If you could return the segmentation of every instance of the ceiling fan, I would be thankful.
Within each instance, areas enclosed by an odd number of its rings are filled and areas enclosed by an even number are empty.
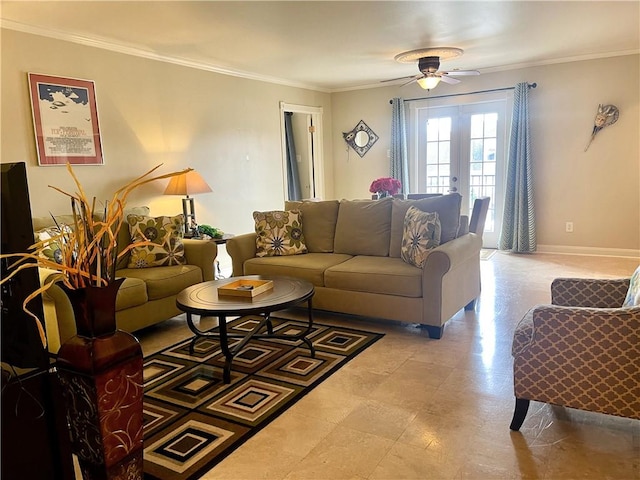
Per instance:
[[[413,50],[401,53],[394,57],[395,60],[402,63],[411,63],[418,62],[418,68],[421,73],[414,76],[401,77],[389,80],[384,80],[384,82],[394,81],[407,78],[411,79],[407,84],[416,81],[421,88],[428,90],[435,88],[441,81],[451,84],[456,84],[461,82],[453,76],[460,76],[479,75],[480,73],[476,70],[462,70],[456,69],[449,71],[443,71],[439,70],[441,60],[445,60],[457,57],[463,54],[463,49],[451,47],[436,47]]]

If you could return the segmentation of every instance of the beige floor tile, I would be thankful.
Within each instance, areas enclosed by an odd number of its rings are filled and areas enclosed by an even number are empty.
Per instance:
[[[368,478],[376,466],[392,447],[394,442],[388,439],[339,426],[326,437],[287,475],[286,479],[342,479],[362,477]]]
[[[459,465],[448,454],[442,455],[438,452],[430,452],[419,447],[396,443],[378,464],[373,472],[368,478],[372,480],[389,480],[393,479],[398,480],[404,479],[408,480],[413,479],[417,480],[454,478],[455,473],[459,469]]]
[[[316,388],[290,408],[287,413],[291,412],[296,414],[318,419],[331,423],[336,424],[340,422],[349,415],[352,411],[366,400],[364,397],[348,394],[329,388]]]
[[[407,409],[389,404],[373,400],[367,400],[352,411],[340,424],[340,426],[390,439],[395,441],[415,417],[417,412],[412,409]]]

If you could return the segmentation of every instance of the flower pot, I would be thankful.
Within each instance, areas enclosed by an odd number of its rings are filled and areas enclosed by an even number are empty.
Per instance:
[[[104,287],[88,287],[72,290],[63,288],[70,300],[75,314],[77,334],[62,345],[59,351],[56,366],[59,380],[62,386],[73,451],[77,455],[84,479],[143,479],[143,357],[139,342],[133,335],[116,329],[115,312],[116,295],[123,279],[119,279]]]

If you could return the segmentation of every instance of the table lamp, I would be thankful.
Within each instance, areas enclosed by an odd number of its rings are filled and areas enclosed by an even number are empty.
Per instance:
[[[175,176],[171,178],[164,192],[165,195],[185,195],[186,197],[182,199],[185,222],[185,238],[199,237],[196,220],[194,199],[190,195],[212,192],[212,190],[203,178],[194,169],[181,175]]]

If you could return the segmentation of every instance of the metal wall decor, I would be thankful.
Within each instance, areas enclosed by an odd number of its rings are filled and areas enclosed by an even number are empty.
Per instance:
[[[379,138],[362,119],[351,132],[343,132],[343,137],[349,146],[355,150],[361,158],[362,158]]]
[[[599,104],[597,113],[594,121],[594,125],[592,131],[591,137],[584,151],[586,152],[589,147],[594,139],[597,133],[605,127],[614,124],[618,120],[619,116],[619,111],[617,107],[611,104],[605,105]]]

